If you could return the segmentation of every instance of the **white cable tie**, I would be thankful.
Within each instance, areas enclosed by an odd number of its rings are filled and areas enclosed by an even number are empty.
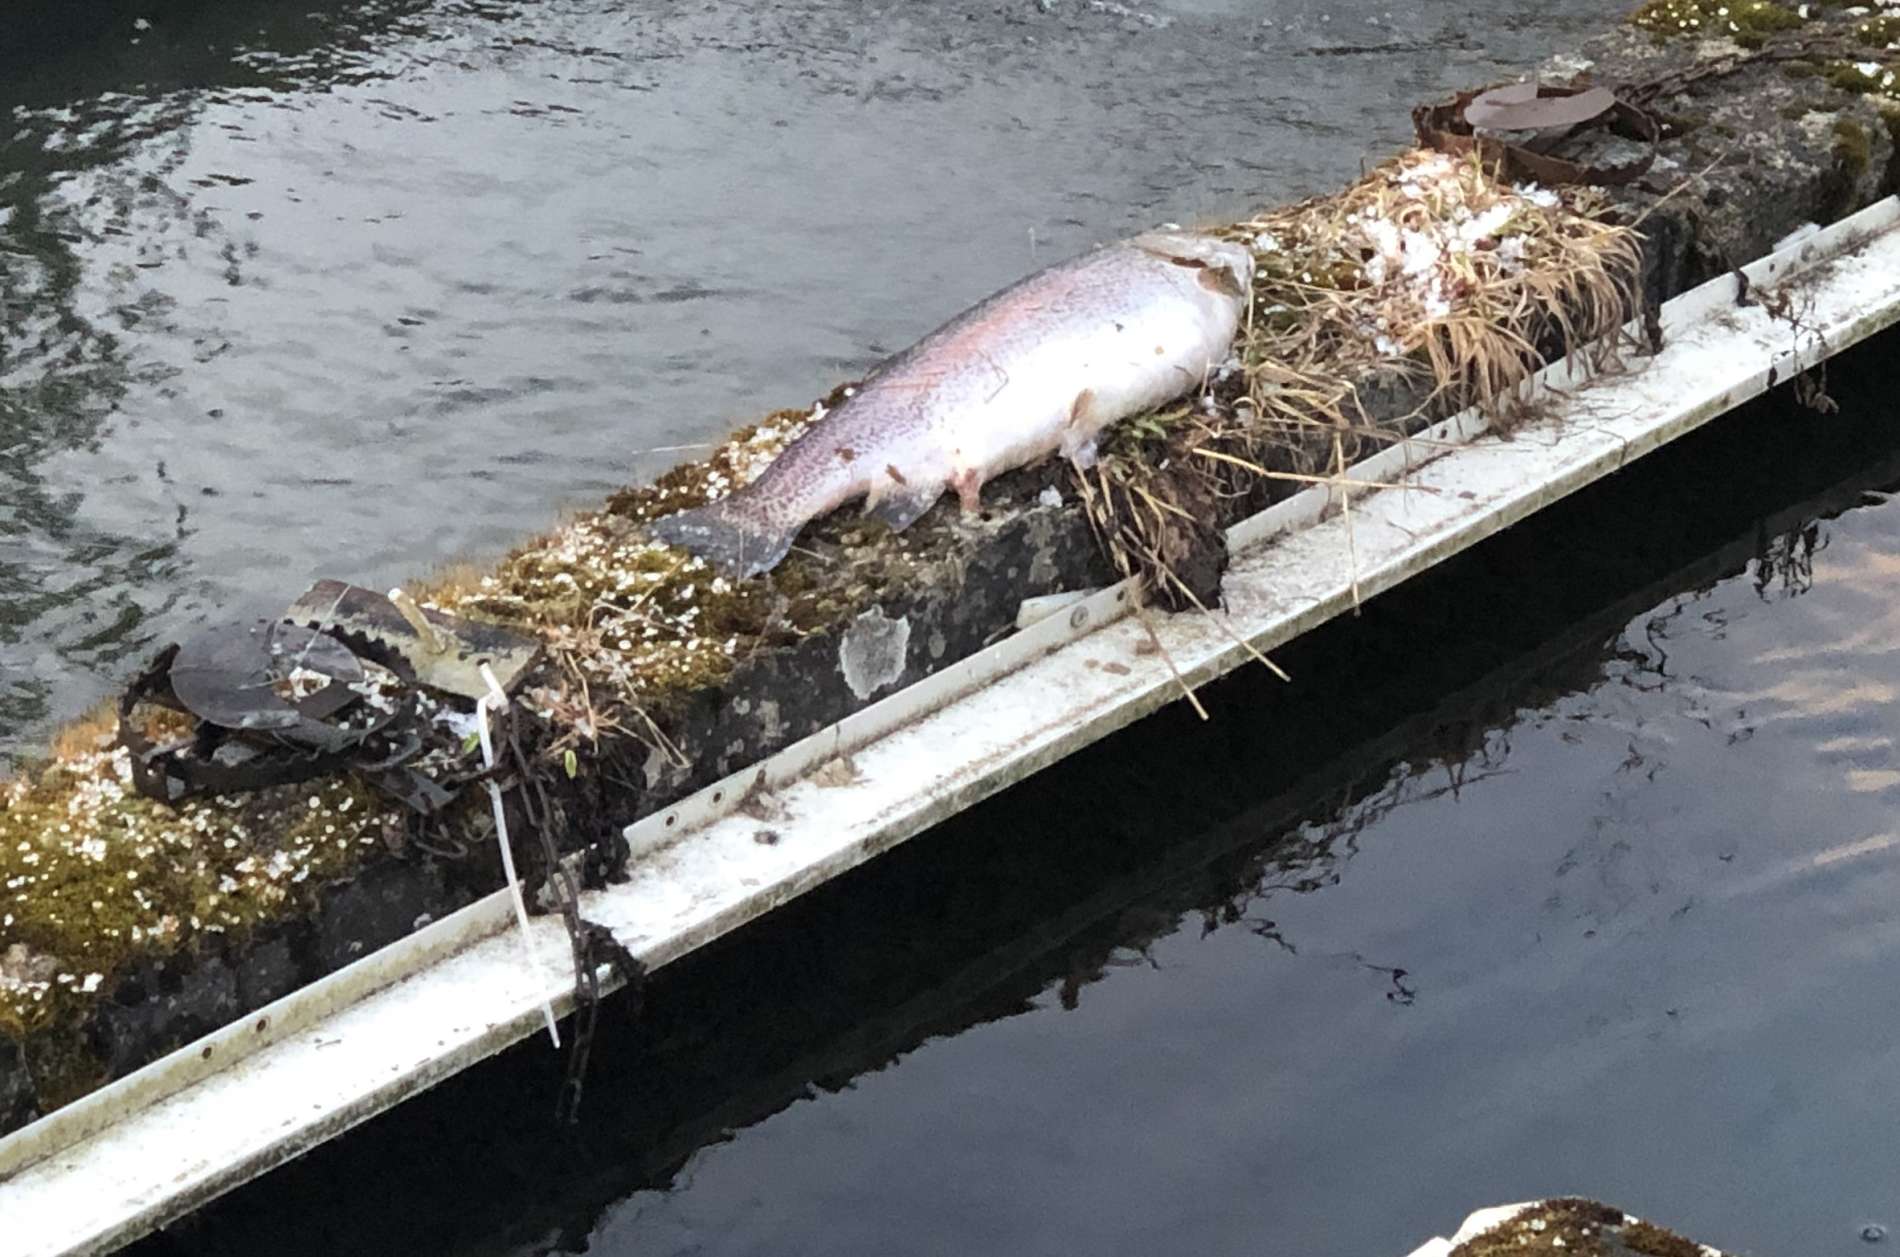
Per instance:
[[[498,681],[490,665],[486,662],[482,662],[478,666],[479,673],[489,688],[488,698],[492,699],[496,708],[505,707],[510,703],[505,691]]]
[[[528,915],[514,863],[506,825],[502,792],[491,776],[484,784],[490,798],[502,862],[518,926],[522,949],[531,977],[538,967]],[[488,664],[483,663],[479,670],[490,691],[477,700],[477,732],[485,767],[493,772],[495,757],[489,724],[490,713],[507,707],[509,700]],[[560,1039],[551,1002],[544,999],[540,1004],[552,1045],[559,1049]]]

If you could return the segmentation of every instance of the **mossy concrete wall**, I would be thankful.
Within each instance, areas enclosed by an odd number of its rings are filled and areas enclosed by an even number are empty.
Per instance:
[[[592,842],[1010,633],[1025,597],[1110,583],[1118,575],[1101,551],[1066,468],[1052,464],[1012,474],[988,488],[984,516],[965,518],[946,503],[901,538],[861,537],[862,525],[842,517],[816,525],[806,540],[829,558],[827,620],[761,643],[704,684],[677,694],[656,715],[676,755],[655,748],[653,739],[611,731],[587,751],[582,772],[553,782],[566,847]],[[1638,183],[1615,193],[1622,216],[1645,234],[1645,295],[1658,302],[1759,255],[1803,223],[1837,219],[1895,188],[1894,93],[1864,67],[1900,64],[1900,53],[1854,44],[1851,15],[1822,10],[1776,40],[1815,39],[1816,53],[1764,59],[1718,74],[1750,51],[1731,39],[1619,28],[1543,68],[1546,79],[1585,73],[1600,82],[1653,82],[1676,74],[1680,87],[1658,92],[1651,105],[1670,126],[1655,167]],[[0,1132],[404,935],[422,918],[451,911],[497,883],[495,863],[476,819],[463,859],[399,842],[365,849],[351,875],[334,879],[294,915],[117,974],[86,1021],[55,1036],[0,1037]],[[1417,385],[1386,375],[1359,381],[1359,404],[1374,424],[1412,429],[1437,416]],[[1211,503],[1207,533],[1261,507],[1270,488],[1249,497]],[[1330,435],[1315,429],[1310,450],[1287,449],[1290,464],[1326,465],[1333,455]],[[524,688],[559,679],[552,662]]]
[[[1026,597],[1109,584],[1115,579],[1061,470],[1051,465],[1014,474],[992,488],[997,509],[969,519],[942,507],[919,526],[917,544],[897,563],[889,548],[839,551],[847,570],[838,577],[853,605],[836,623],[793,644],[761,651],[743,660],[724,681],[693,693],[666,724],[685,762],[648,749],[642,767],[643,798],[634,810],[643,815],[744,767],[980,649],[1014,627],[1019,603]]]
[[[903,663],[874,694],[853,692],[848,663],[856,618],[797,644],[752,658],[725,681],[697,693],[672,732],[694,765],[680,770],[649,754],[648,792],[631,810],[641,816],[837,720],[876,695],[915,681],[1009,631],[1024,597],[1109,582],[1116,575],[1101,558],[1065,468],[1049,466],[1016,474],[986,492],[990,508],[981,521],[965,521],[944,505],[921,526],[931,540],[909,571],[879,570],[879,551],[840,553],[867,568],[857,587],[864,615],[901,624],[908,638]],[[1625,221],[1639,222],[1645,241],[1645,297],[1655,304],[1760,256],[1802,224],[1831,222],[1900,187],[1895,141],[1900,101],[1835,86],[1823,51],[1810,60],[1771,59],[1690,81],[1652,101],[1671,130],[1649,175],[1614,194]],[[1547,79],[1584,75],[1603,83],[1641,83],[1726,66],[1753,51],[1727,38],[1671,38],[1634,25],[1605,33],[1578,53],[1554,58],[1541,71]],[[1420,407],[1427,391],[1418,381],[1385,375],[1354,381],[1367,418],[1390,429],[1422,426],[1444,408]],[[1229,525],[1265,504],[1260,498],[1219,503],[1219,526]],[[1327,435],[1314,432],[1308,463],[1325,463]],[[1831,26],[1817,19],[1818,29],[1851,29],[1852,17],[1838,14]]]

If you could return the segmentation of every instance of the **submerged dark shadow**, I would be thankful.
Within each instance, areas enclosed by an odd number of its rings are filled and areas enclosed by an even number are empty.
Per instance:
[[[148,98],[188,88],[315,86],[343,69],[363,42],[424,11],[429,0],[327,0],[290,6],[273,0],[22,0],[8,9],[7,41],[0,45],[0,104],[29,107],[82,103],[102,93],[128,93]]]
[[[1836,362],[1828,378],[1840,415],[1802,412],[1781,392],[1370,605],[1282,654],[1291,686],[1252,669],[1209,690],[1205,725],[1180,703],[654,977],[638,1018],[617,1000],[604,1020],[578,1127],[551,1120],[562,1061],[536,1038],[225,1199],[138,1250],[151,1254],[581,1251],[603,1211],[636,1191],[669,1186],[696,1152],[817,1092],[847,1087],[930,1039],[1022,1012],[1048,995],[1074,1008],[1109,967],[1143,963],[1146,947],[1178,929],[1249,928],[1271,948],[1299,951],[1273,920],[1275,899],[1315,891],[1348,875],[1360,831],[1390,811],[1463,787],[1502,764],[1519,714],[1596,685],[1612,667],[1645,683],[1669,684],[1666,657],[1633,657],[1623,644],[1634,616],[1749,570],[1762,597],[1800,596],[1827,519],[1900,487],[1900,414],[1889,402],[1891,339]],[[1339,980],[1369,982],[1397,1003],[1430,1001],[1403,956],[1351,957]]]

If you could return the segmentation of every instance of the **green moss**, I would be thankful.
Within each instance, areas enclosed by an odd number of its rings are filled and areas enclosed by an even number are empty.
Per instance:
[[[1871,142],[1866,130],[1854,119],[1840,118],[1834,124],[1834,152],[1838,163],[1850,179],[1857,179],[1866,171],[1871,160]]]
[[[1269,290],[1273,284],[1295,285],[1343,292],[1356,290],[1367,285],[1359,259],[1345,256],[1332,249],[1314,249],[1303,252],[1281,251],[1257,257],[1257,286]]]
[[[1827,81],[1837,89],[1854,94],[1871,96],[1891,101],[1900,99],[1900,75],[1893,66],[1874,60],[1860,62],[1838,62],[1828,64],[1823,71]]]
[[[1501,1257],[1505,1254],[1523,1255],[1564,1253],[1571,1257],[1599,1257],[1604,1251],[1602,1236],[1624,1224],[1624,1214],[1594,1202],[1577,1199],[1561,1199],[1533,1206],[1509,1221],[1478,1236],[1454,1249],[1451,1257]]]
[[[321,887],[352,872],[382,844],[383,806],[349,778],[167,807],[137,795],[130,785],[130,758],[123,750],[95,749],[63,756],[37,774],[0,785],[0,934],[9,944],[0,959],[0,1034],[35,1042],[35,1058],[57,1057],[63,1042],[74,1059],[40,1080],[57,1090],[60,1076],[76,1082],[87,1074],[90,1060],[80,1047],[85,1019],[96,1000],[110,998],[120,978],[139,961],[186,952],[219,936],[244,936],[261,925],[308,911]]]
[[[1861,44],[1873,48],[1885,50],[1900,45],[1900,16],[1890,14],[1870,17],[1856,21],[1853,27],[1854,36]]]
[[[1633,1252],[1649,1257],[1702,1257],[1702,1247],[1680,1235],[1645,1221],[1640,1221],[1626,1229],[1622,1236],[1623,1244]]]
[[[648,718],[664,718],[709,686],[718,685],[750,654],[837,625],[895,590],[915,589],[915,555],[928,551],[942,513],[933,513],[898,539],[882,524],[844,511],[816,525],[802,546],[768,574],[737,582],[720,574],[707,563],[647,536],[646,525],[654,519],[707,502],[746,483],[810,424],[812,412],[788,409],[737,432],[704,460],[676,467],[652,484],[619,491],[600,510],[583,515],[511,552],[491,574],[458,580],[426,591],[426,604],[538,632],[548,640],[570,679],[582,679],[595,714],[618,723],[633,708]],[[849,560],[812,552],[812,546],[848,549]],[[843,400],[842,391],[827,400],[832,407]]]
[[[446,609],[538,631],[547,636],[564,662],[615,694],[642,708],[719,681],[749,652],[779,633],[795,636],[821,618],[813,590],[819,585],[809,556],[796,552],[766,578],[732,582],[698,559],[646,537],[644,524],[667,513],[702,504],[745,482],[803,429],[809,417],[805,412],[778,412],[759,425],[742,429],[705,460],[675,468],[652,485],[620,491],[599,511],[586,514],[512,552],[491,574],[428,591],[426,602]]]
[[[1758,46],[1769,34],[1798,28],[1805,21],[1796,11],[1767,0],[1647,0],[1628,19],[1632,24],[1661,38],[1684,35],[1731,38],[1747,47]]]

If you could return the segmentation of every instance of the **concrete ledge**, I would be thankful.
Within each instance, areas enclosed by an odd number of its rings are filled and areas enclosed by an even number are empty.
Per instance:
[[[1012,629],[1023,598],[1110,584],[1118,574],[1101,553],[1064,470],[1041,467],[997,484],[987,517],[967,522],[942,509],[921,524],[900,555],[865,538],[853,520],[832,520],[812,530],[811,545],[830,565],[833,597],[817,621],[789,622],[718,679],[671,695],[654,716],[676,756],[658,752],[654,738],[611,733],[586,748],[581,772],[555,784],[566,848],[599,842],[737,770],[752,765],[893,691],[942,670]],[[1807,221],[1831,221],[1894,187],[1896,166],[1886,98],[1841,75],[1853,19],[1828,10],[1809,34],[1840,45],[1810,58],[1739,63],[1748,50],[1719,39],[1662,39],[1637,29],[1614,30],[1551,69],[1588,72],[1602,80],[1654,83],[1677,76],[1651,103],[1673,126],[1644,182],[1616,192],[1612,209],[1644,231],[1646,295],[1658,302],[1756,255]],[[489,835],[477,809],[461,816],[471,858],[451,861],[412,845],[397,853],[371,845],[351,873],[318,890],[308,905],[239,939],[207,936],[114,974],[96,1013],[54,1039],[0,1036],[0,1132],[30,1121],[57,1100],[108,1080],[413,931],[417,922],[471,902],[496,883]],[[1383,372],[1351,381],[1368,426],[1409,433],[1445,414],[1445,405],[1420,407],[1421,387]],[[1317,432],[1289,442],[1279,466],[1294,469],[1328,465],[1331,439]],[[1210,534],[1286,491],[1285,487],[1211,505]],[[260,801],[286,815],[303,803],[303,791],[287,790]],[[542,746],[556,743],[565,731],[548,721],[534,730]],[[552,664],[528,686],[560,681]]]

